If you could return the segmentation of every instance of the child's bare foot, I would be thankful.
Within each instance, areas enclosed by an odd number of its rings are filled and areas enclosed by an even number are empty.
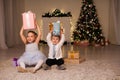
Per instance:
[[[19,72],[21,72],[24,73],[29,71],[19,66],[17,66],[18,73]]]
[[[34,73],[38,72],[36,71],[38,70],[32,69],[30,70],[29,71],[29,72]]]
[[[44,64],[43,67],[44,70],[50,70],[51,68],[51,66],[49,66],[46,64]]]

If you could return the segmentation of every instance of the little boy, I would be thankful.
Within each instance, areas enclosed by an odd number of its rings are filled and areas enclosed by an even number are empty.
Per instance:
[[[49,47],[49,51],[48,58],[46,61],[46,66],[45,64],[43,68],[45,69],[43,70],[47,70],[51,69],[52,64],[53,65],[57,65],[57,69],[60,70],[65,70],[66,68],[64,66],[64,59],[63,61],[61,46],[63,45],[65,38],[64,33],[63,35],[63,31],[62,30],[60,35],[53,35],[52,33],[53,31],[52,30],[48,33],[47,38],[47,43]]]

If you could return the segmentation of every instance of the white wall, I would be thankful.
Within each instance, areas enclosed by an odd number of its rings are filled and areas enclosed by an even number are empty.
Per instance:
[[[73,2],[73,0],[25,0],[25,9],[26,11],[31,10],[35,12],[39,21],[41,19],[41,15],[49,11],[51,12],[52,11],[57,8],[65,12],[71,11],[71,12],[73,16],[73,20],[75,23],[76,19],[77,18],[78,18],[80,10],[81,4],[81,0],[77,0]]]
[[[36,13],[37,19],[40,25],[40,23],[42,14],[46,13],[46,12],[50,11],[50,12],[57,8],[65,12],[71,11],[69,12],[71,12],[73,17],[72,16],[72,21],[74,25],[75,25],[80,13],[80,11],[82,4],[82,0],[25,0],[25,11],[31,10],[32,11]],[[109,0],[94,0],[94,4],[95,4],[98,16],[99,17],[99,21],[103,29],[103,32],[106,37],[108,36],[108,29],[109,25],[108,27],[109,22],[108,24],[109,20]]]

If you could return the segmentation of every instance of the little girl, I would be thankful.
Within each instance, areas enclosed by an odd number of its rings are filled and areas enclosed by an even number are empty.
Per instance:
[[[25,45],[25,51],[21,57],[19,58],[17,62],[19,66],[17,68],[19,73],[20,72],[28,72],[27,68],[26,70],[26,65],[31,66],[31,65],[35,65],[35,67],[31,70],[29,70],[33,73],[34,73],[40,68],[43,63],[44,61],[45,63],[46,58],[44,54],[43,53],[39,51],[38,44],[40,40],[41,36],[41,33],[40,28],[36,23],[36,26],[38,30],[38,35],[33,31],[28,31],[26,39],[23,33],[24,29],[23,26],[20,31],[20,36],[22,40]]]

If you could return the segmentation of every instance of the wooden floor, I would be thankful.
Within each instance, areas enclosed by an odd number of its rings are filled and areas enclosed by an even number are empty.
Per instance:
[[[66,59],[68,51],[73,50],[78,51],[80,52],[80,56],[83,57],[85,57],[87,61],[88,60],[102,60],[106,61],[111,64],[113,64],[113,68],[117,69],[116,70],[116,72],[119,76],[120,74],[120,46],[114,45],[110,45],[102,47],[101,46],[97,47],[89,46],[77,46],[69,44],[68,45],[64,45],[62,48],[64,54],[63,54]],[[0,62],[3,62],[4,61],[12,58],[21,56],[24,51],[24,46],[20,45],[18,46],[16,46],[12,48],[6,49],[8,50],[0,50]],[[42,45],[41,44],[40,49],[47,57],[48,51],[48,46],[46,45]]]

